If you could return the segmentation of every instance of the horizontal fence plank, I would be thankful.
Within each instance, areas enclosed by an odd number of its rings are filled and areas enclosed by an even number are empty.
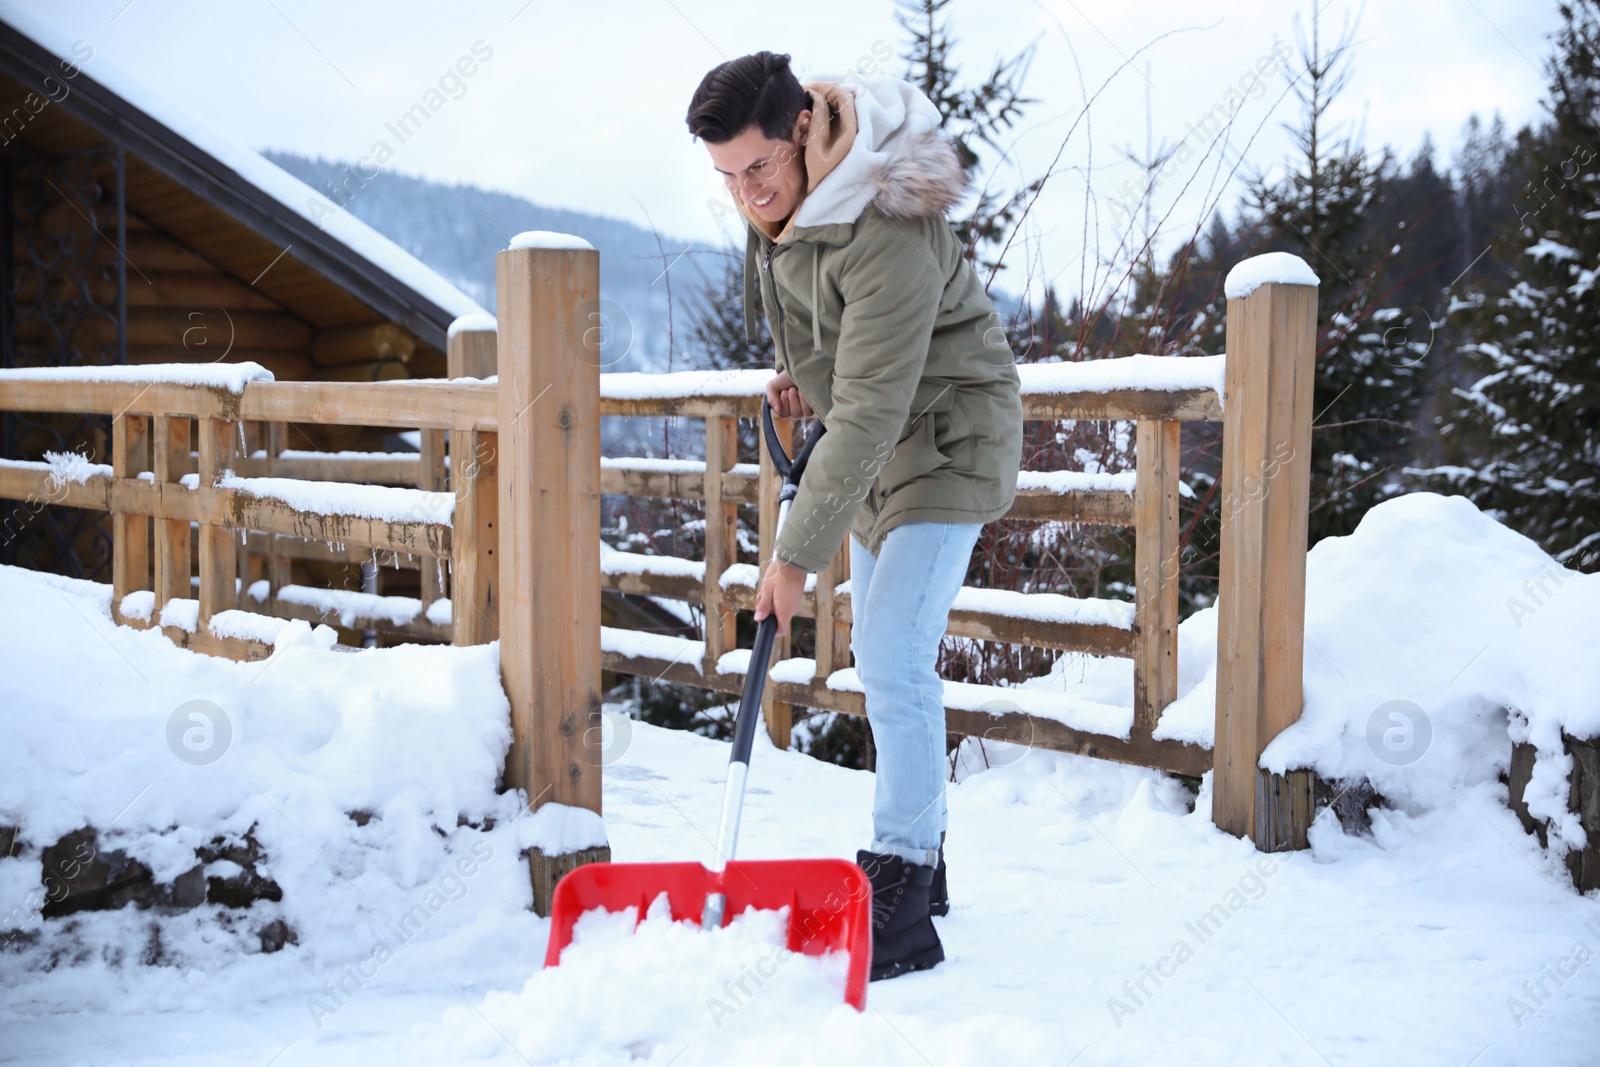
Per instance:
[[[178,483],[161,483],[96,475],[79,482],[54,483],[49,471],[16,464],[0,464],[0,497],[23,501],[35,500],[78,507],[286,535],[316,541],[444,559],[450,555],[450,526],[448,522],[390,521],[353,514],[299,511],[284,501],[253,496],[242,491],[204,487],[189,489]]]
[[[301,381],[251,382],[239,394],[221,386],[154,383],[17,379],[0,376],[0,410],[38,412],[127,413],[358,426],[495,430],[498,424],[498,394],[496,384],[476,381],[305,382]]]
[[[292,454],[271,458],[256,455],[234,459],[233,468],[238,475],[249,477],[278,477],[305,480],[416,486],[421,470],[420,453],[401,453],[343,456],[332,453],[324,455]]]
[[[703,499],[705,463],[701,460],[663,461],[640,458],[602,459],[601,476],[601,493],[664,499]],[[759,468],[757,464],[737,464],[722,475],[723,500],[746,504],[757,504]]]
[[[249,531],[247,545],[242,550],[254,555],[267,556],[273,555],[298,560],[357,564],[371,562],[373,554],[370,548],[353,545],[333,545],[320,541],[309,541],[291,537],[280,537],[274,540],[272,535],[258,531]],[[426,557],[401,552],[380,556],[378,563],[381,568],[416,571],[424,566],[435,567],[435,561]]]
[[[321,609],[313,605],[273,597],[265,603],[249,598],[251,610],[279,618],[306,621],[314,625],[321,624],[357,629],[368,629],[387,635],[449,644],[452,638],[452,626],[436,624],[420,613],[414,618],[404,623],[395,621],[392,617],[363,613],[358,606],[349,610],[351,622],[347,624],[341,620],[341,610],[335,607]]]
[[[1052,488],[1023,486],[1017,490],[1012,508],[1005,518],[1111,525],[1132,525],[1134,513],[1133,495],[1129,490],[1105,488],[1057,490]],[[636,460],[633,467],[627,459],[607,459],[601,467],[601,494],[663,499],[703,500],[704,468],[700,461],[683,461],[684,469],[674,469],[676,465],[653,460]],[[742,464],[723,475],[723,499],[752,505],[758,502],[758,468],[753,464]]]
[[[1012,519],[1106,525],[1132,525],[1134,516],[1134,502],[1132,493],[1113,489],[1071,490],[1061,493],[1049,489],[1019,488],[1011,509],[1003,518]]]
[[[259,382],[248,385],[243,395],[239,413],[246,419],[320,424],[493,431],[498,427],[498,393],[496,383],[445,380],[433,381],[399,380],[375,383],[341,382]]]
[[[271,657],[272,647],[261,642],[243,638],[217,636],[202,627],[191,633],[171,626],[160,629],[176,645],[197,652],[243,662],[261,661]]]
[[[760,396],[727,397],[692,396],[688,397],[648,397],[618,398],[601,396],[599,413],[603,416],[634,416],[703,418],[719,416],[735,416],[752,420],[760,417]]]
[[[951,732],[1158,769],[1197,778],[1211,768],[1212,754],[1209,748],[1134,734],[1128,739],[1076,729],[1058,721],[1018,712],[994,715],[968,708],[946,708],[946,725]],[[719,671],[703,675],[697,658],[687,655],[675,660],[667,655],[630,654],[602,650],[602,666],[606,670],[734,694],[743,691],[744,672]],[[776,699],[800,706],[860,716],[865,714],[863,694],[857,690],[828,688],[825,678],[803,683],[770,679],[767,684]]]
[[[401,380],[378,383],[278,381],[249,383],[241,394],[216,385],[16,379],[0,377],[0,410],[146,414],[324,424],[494,431],[498,429],[498,384],[473,380]],[[1022,401],[1025,420],[1221,420],[1222,400],[1211,388],[1185,389],[1121,389],[1102,392],[1023,392]],[[741,396],[601,398],[601,415],[759,418],[760,396]]]
[[[1181,390],[1124,389],[1104,392],[1036,393],[1022,395],[1024,420],[1084,420],[1135,421],[1145,419],[1168,421],[1221,421],[1223,404],[1213,389],[1198,388]],[[601,415],[705,418],[726,415],[749,419],[759,418],[761,397],[601,398]]]
[[[65,412],[118,415],[127,413],[234,419],[238,417],[242,395],[222,387],[110,381],[10,379],[0,374],[0,411],[33,412]]]
[[[1095,393],[1025,394],[1022,399],[1025,420],[1184,421],[1220,421],[1222,417],[1222,401],[1213,389],[1166,390],[1130,390]]]
[[[1100,622],[1058,620],[958,606],[950,611],[947,635],[1107,656],[1132,657],[1137,636],[1131,626]],[[703,563],[669,557],[652,557],[618,553],[602,556],[601,588],[634,595],[655,596],[698,603],[701,599]],[[736,610],[753,610],[756,590],[752,580],[724,576],[725,605]],[[846,626],[853,620],[848,585],[835,594],[835,621]],[[796,617],[816,619],[816,597],[814,588],[805,591]],[[1020,605],[1048,603],[1043,599],[1033,601],[1025,594],[1014,594]],[[1041,593],[1051,607],[1069,599]],[[628,556],[629,567],[617,566],[616,556]],[[651,570],[648,560],[670,560]]]

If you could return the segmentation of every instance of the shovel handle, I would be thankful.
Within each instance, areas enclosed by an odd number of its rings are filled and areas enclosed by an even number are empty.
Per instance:
[[[758,623],[735,724],[730,762],[749,764],[758,710],[762,699],[776,634],[776,616],[769,615]]]
[[[735,853],[742,811],[743,799],[756,724],[777,631],[777,618],[771,614],[759,621],[736,717],[716,852],[711,869],[720,873]],[[762,407],[763,428],[771,458],[784,480],[779,494],[778,531],[782,530],[809,457],[826,430],[819,420],[796,456],[791,460],[776,434],[769,402],[763,397]],[[727,899],[720,893],[712,893],[707,897],[702,914],[702,925],[708,929],[721,927]]]

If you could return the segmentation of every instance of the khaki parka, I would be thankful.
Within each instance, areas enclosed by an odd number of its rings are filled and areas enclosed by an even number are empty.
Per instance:
[[[813,453],[774,551],[777,558],[811,572],[823,570],[851,530],[875,556],[888,530],[911,521],[986,523],[1005,514],[1012,505],[1021,458],[1022,422],[1018,372],[1003,327],[945,214],[962,196],[967,180],[950,143],[937,131],[938,112],[914,86],[893,77],[872,77],[847,85],[808,83],[814,119],[806,148],[808,192],[781,231],[747,215],[744,290],[747,335],[756,337],[756,308],[764,310],[774,343],[777,370],[787,370],[828,431]]]

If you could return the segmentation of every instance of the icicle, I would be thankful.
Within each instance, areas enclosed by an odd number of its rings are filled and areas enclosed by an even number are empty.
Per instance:
[[[241,420],[236,423],[239,436],[239,453],[241,457],[249,456],[245,433],[244,422]]]
[[[438,583],[437,587],[442,593],[445,589],[445,575],[443,557],[435,557],[435,561]]]

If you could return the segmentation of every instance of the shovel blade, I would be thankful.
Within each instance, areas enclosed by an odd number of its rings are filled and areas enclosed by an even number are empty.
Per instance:
[[[813,956],[836,950],[848,952],[845,998],[853,1007],[864,1011],[871,963],[871,884],[858,864],[840,859],[730,861],[721,874],[698,863],[595,863],[582,866],[562,877],[553,896],[550,937],[544,966],[557,966],[581,914],[597,908],[618,912],[634,906],[641,920],[657,896],[666,892],[673,921],[700,922],[707,895],[720,892],[727,898],[726,915],[730,918],[749,908],[768,911],[789,907],[787,948]]]

